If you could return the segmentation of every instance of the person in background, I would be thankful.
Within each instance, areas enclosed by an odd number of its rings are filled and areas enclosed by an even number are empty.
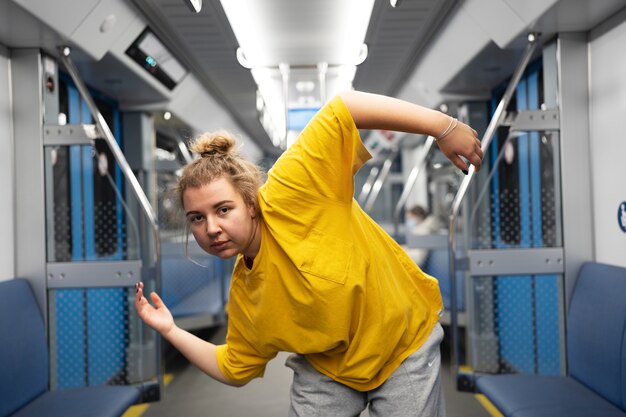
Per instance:
[[[440,375],[440,344],[444,333],[438,319],[443,308],[437,280],[423,273],[392,238],[361,209],[354,198],[354,176],[370,157],[359,136],[359,129],[381,129],[433,135],[444,154],[461,170],[468,169],[464,158],[479,169],[483,157],[476,131],[446,114],[394,98],[350,90],[334,97],[315,115],[292,146],[275,162],[262,186],[260,169],[238,155],[233,137],[225,131],[200,136],[190,148],[202,156],[185,167],[177,187],[191,232],[204,251],[223,259],[237,256],[231,280],[226,344],[216,346],[177,327],[169,311],[156,293],[150,293],[151,304],[143,294],[144,284],[137,283],[135,305],[140,318],[159,333],[206,374],[228,385],[239,386],[263,375],[267,363],[282,351],[293,352],[285,364],[294,371],[289,416],[357,416],[368,407],[370,416],[445,416],[445,410]]]
[[[419,205],[413,205],[406,213],[406,219],[405,224],[407,236],[410,234],[413,235],[429,235],[437,233],[442,229],[442,223],[434,216],[429,214],[425,208]],[[428,249],[416,247],[405,247],[405,249],[414,262],[421,267],[423,266],[428,254]]]

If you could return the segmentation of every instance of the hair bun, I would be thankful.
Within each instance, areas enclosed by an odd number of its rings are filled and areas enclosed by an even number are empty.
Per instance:
[[[205,133],[196,138],[190,145],[190,149],[194,152],[199,154],[203,157],[209,157],[217,155],[229,155],[233,156],[236,152],[235,147],[236,139],[228,132],[222,131]]]

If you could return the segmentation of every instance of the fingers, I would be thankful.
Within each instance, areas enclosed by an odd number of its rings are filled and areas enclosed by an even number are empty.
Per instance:
[[[137,309],[146,304],[148,304],[148,300],[144,296],[143,292],[144,286],[143,282],[139,282],[135,284],[135,302]],[[150,297],[154,305],[157,309],[166,307],[164,303],[157,293],[151,291]]]
[[[448,157],[453,164],[463,172],[466,173],[468,168],[466,163],[462,158],[457,155],[454,154],[449,156]]]
[[[474,165],[477,172],[479,171],[482,164],[483,156],[484,158],[483,151],[481,145],[481,141],[476,138],[475,150],[473,155],[469,158],[468,159],[472,165]]]
[[[135,302],[136,306],[139,306],[143,297],[143,283],[141,282],[139,282],[135,284]]]
[[[478,147],[475,147],[471,149],[466,151],[461,150],[457,151],[453,150],[448,150],[444,153],[453,164],[463,172],[467,175],[468,167],[468,163],[474,166],[476,172],[479,171],[482,164],[483,154],[482,150]]]
[[[141,312],[147,306],[149,306],[148,300],[146,298],[143,293],[144,286],[143,282],[139,282],[135,284],[135,306],[138,312]]]
[[[162,300],[157,293],[153,292],[151,292],[150,296],[155,308],[159,309],[165,307],[165,306]]]
[[[482,162],[482,154],[480,157],[479,155],[475,153],[469,158],[468,159],[470,163],[470,164],[474,165],[475,169],[475,170],[477,173],[480,169]]]
[[[468,162],[474,166],[476,172],[478,172],[482,164],[483,154],[481,147],[481,143],[478,137],[477,131],[472,128],[467,124],[459,122],[457,130],[446,137],[441,139],[437,142],[440,148],[452,163],[464,173],[468,175]]]

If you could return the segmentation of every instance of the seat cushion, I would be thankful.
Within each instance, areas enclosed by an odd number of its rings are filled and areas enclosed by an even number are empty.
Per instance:
[[[51,391],[42,395],[12,416],[15,417],[117,417],[122,415],[130,406],[136,402],[140,394],[138,388],[127,386],[91,386],[93,387]]]
[[[554,417],[558,416],[579,417],[599,416],[606,417],[626,417],[625,413],[572,378],[562,376],[516,375],[504,375],[482,376],[477,379],[477,388],[482,393],[507,417]]]

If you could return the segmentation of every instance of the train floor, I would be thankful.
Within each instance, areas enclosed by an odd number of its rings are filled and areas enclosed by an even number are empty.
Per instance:
[[[283,365],[288,353],[282,353],[269,363],[264,378],[254,380],[242,388],[233,388],[214,381],[189,363],[177,351],[167,348],[166,372],[170,377],[162,400],[153,404],[132,407],[123,417],[169,417],[174,416],[197,417],[241,417],[245,416],[266,417],[286,416],[289,405],[289,391],[293,372]],[[447,417],[490,417],[489,413],[482,407],[473,394],[456,391],[450,369],[449,348],[446,339],[442,345],[442,375]],[[204,330],[195,334],[214,343],[223,343],[225,335],[225,328],[217,328]],[[370,414],[365,411],[360,416],[366,417]]]

